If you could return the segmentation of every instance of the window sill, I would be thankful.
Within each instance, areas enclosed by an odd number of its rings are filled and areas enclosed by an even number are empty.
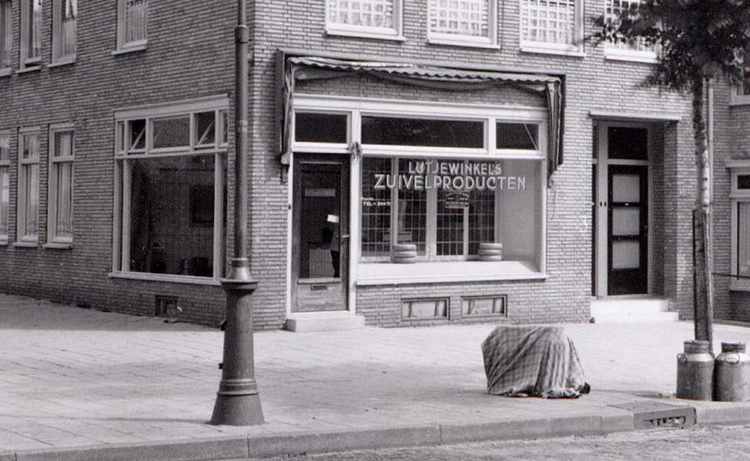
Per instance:
[[[126,54],[143,51],[147,50],[147,44],[143,43],[145,44],[136,45],[117,49],[111,52],[111,56],[116,56]]]
[[[407,40],[403,35],[394,33],[393,34],[372,32],[362,32],[334,29],[329,29],[325,32],[327,36],[336,37],[346,37],[359,38],[383,40],[400,42],[404,42]]]
[[[428,43],[432,45],[452,46],[468,48],[486,49],[495,50],[500,50],[500,44],[485,43],[481,43],[466,41],[460,39],[434,38],[429,38]]]
[[[11,245],[15,248],[38,248],[39,245],[38,242],[16,242]]]
[[[746,279],[731,279],[729,290],[737,292],[750,292],[750,280]]]
[[[381,263],[360,263],[357,268],[357,278],[356,285],[360,286],[385,285],[401,285],[431,283],[469,282],[499,281],[510,280],[546,280],[547,274],[536,271],[531,263],[516,261],[487,262],[483,261],[446,261],[442,262],[420,262],[409,264]]]
[[[47,66],[49,68],[61,67],[70,65],[75,64],[76,59],[74,55],[73,57],[71,57],[52,62],[52,63]]]
[[[35,65],[35,66],[23,68],[16,71],[17,74],[23,74],[41,71],[41,65]]]
[[[3,69],[0,69],[0,77],[7,77],[12,75],[12,68],[7,68]]]
[[[542,44],[522,44],[520,48],[521,52],[525,53],[540,54],[546,54],[564,56],[580,58],[584,58],[587,54],[576,47],[563,48],[549,47]]]
[[[160,282],[177,283],[186,284],[212,286],[221,286],[220,280],[204,277],[177,275],[130,272],[113,272],[108,274],[108,277],[118,279],[141,280],[139,281]]]
[[[0,247],[4,247],[9,245],[9,240],[7,238],[3,238],[1,239],[0,240]]]
[[[617,49],[605,49],[604,56],[606,60],[613,61],[618,61],[639,63],[648,64],[656,64],[658,61],[657,55],[653,52]]]
[[[71,250],[73,247],[72,243],[60,243],[53,242],[42,245],[43,249],[67,250]]]
[[[730,98],[729,106],[737,106],[750,105],[750,95],[737,95],[734,90]]]

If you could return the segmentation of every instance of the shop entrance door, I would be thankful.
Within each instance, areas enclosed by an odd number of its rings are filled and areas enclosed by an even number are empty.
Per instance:
[[[647,178],[648,168],[643,166],[610,165],[609,170],[609,185],[608,274],[608,295],[641,294],[647,293],[648,283],[648,265],[647,261],[648,247],[648,182]]]
[[[312,312],[346,310],[348,297],[349,201],[349,165],[347,156],[295,154],[293,173],[293,234],[292,312]]]

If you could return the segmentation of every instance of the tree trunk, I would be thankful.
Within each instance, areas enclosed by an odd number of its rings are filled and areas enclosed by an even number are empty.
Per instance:
[[[698,178],[698,187],[695,208],[693,214],[694,233],[693,237],[695,294],[694,305],[695,339],[708,341],[711,352],[713,352],[712,345],[713,304],[712,261],[712,246],[710,238],[710,199],[709,186],[710,170],[709,155],[706,137],[706,127],[703,115],[705,82],[700,78],[693,84],[693,126]]]

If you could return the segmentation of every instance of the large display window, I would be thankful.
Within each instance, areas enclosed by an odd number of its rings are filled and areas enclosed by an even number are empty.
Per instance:
[[[294,152],[346,154],[352,158],[352,207],[351,250],[358,284],[447,279],[465,276],[466,280],[530,278],[544,278],[546,158],[546,113],[536,109],[512,109],[395,102],[362,101],[352,104],[349,100],[330,98],[326,103],[328,110],[319,109],[323,104],[315,97],[298,97],[296,103]],[[399,259],[398,252],[410,256]]]

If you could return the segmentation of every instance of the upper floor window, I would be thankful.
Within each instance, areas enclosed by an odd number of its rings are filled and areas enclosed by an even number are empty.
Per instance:
[[[10,68],[11,64],[12,40],[12,4],[11,0],[0,0],[0,74],[4,70]]]
[[[61,62],[72,61],[75,59],[77,34],[77,0],[54,0],[53,37],[53,62]]]
[[[335,34],[366,37],[401,39],[402,0],[327,0],[326,28],[328,33]]]
[[[622,43],[611,43],[607,42],[605,45],[605,56],[610,59],[654,63],[657,57],[656,49],[653,45],[649,45],[642,39],[637,39]],[[616,19],[621,11],[628,10],[638,6],[642,0],[606,0],[606,17],[612,20]]]
[[[521,0],[521,49],[525,51],[537,52],[580,53],[583,36],[583,26],[582,22],[583,12],[582,0]]]
[[[147,20],[148,0],[118,0],[118,49],[124,49],[141,48],[145,46],[147,42]]]
[[[9,237],[9,218],[10,196],[10,133],[3,131],[0,135],[0,244],[7,244]]]
[[[429,42],[461,45],[496,45],[496,21],[497,15],[496,0],[429,0]]]
[[[42,42],[41,38],[42,30],[42,18],[43,0],[21,0],[21,59],[20,66],[22,69],[32,67],[38,67],[41,63]]]

